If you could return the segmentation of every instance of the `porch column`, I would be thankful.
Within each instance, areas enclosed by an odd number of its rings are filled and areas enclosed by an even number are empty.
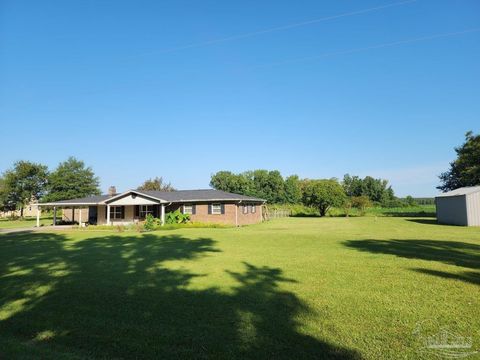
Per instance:
[[[40,206],[37,205],[37,212],[36,223],[36,227],[40,227],[40,213],[41,211]]]
[[[161,204],[161,225],[163,226],[165,223],[165,208],[164,204]]]
[[[56,206],[54,206],[53,211],[53,224],[54,228],[56,226],[57,218],[57,210]]]
[[[110,220],[110,205],[107,204],[107,209],[106,207],[107,215],[107,225],[111,225]]]
[[[75,219],[75,207],[72,207],[72,220],[71,218],[72,225],[74,223]]]

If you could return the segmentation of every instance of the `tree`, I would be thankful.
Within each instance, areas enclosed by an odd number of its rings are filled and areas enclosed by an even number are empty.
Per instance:
[[[91,167],[85,167],[84,162],[70,156],[65,162],[60,163],[56,169],[49,175],[48,192],[43,201],[54,201],[63,200],[86,197],[101,194],[99,187],[99,178],[96,177]]]
[[[285,199],[284,199],[286,203],[294,204],[298,204],[301,202],[302,194],[299,177],[296,175],[291,175],[285,179],[284,187],[285,189]]]
[[[319,209],[320,216],[325,216],[330,207],[335,206],[342,206],[346,198],[345,192],[343,188],[336,179],[324,179],[320,180],[311,180],[305,183],[303,194],[303,203],[308,206],[313,206]]]
[[[406,195],[405,202],[407,206],[416,206],[417,204],[416,200],[411,196],[409,194],[407,197]]]
[[[450,169],[439,176],[442,183],[438,188],[444,192],[467,186],[474,186],[480,184],[480,135],[475,135],[470,131],[465,134],[465,142],[460,147],[456,147],[455,151],[457,155],[457,159],[450,163]]]
[[[382,203],[382,204],[395,199],[394,193],[392,188],[388,185],[388,181],[383,179],[376,179],[370,176],[367,176],[363,179],[357,176],[351,176],[347,173],[344,177],[342,184],[347,195],[351,197],[366,196],[372,201]]]
[[[23,217],[23,211],[25,206],[33,200],[37,200],[44,194],[47,183],[48,171],[47,166],[27,161],[19,161],[14,164],[12,169],[6,171],[3,175],[0,198],[2,203],[2,207],[7,210],[15,210],[20,208],[20,216]]]
[[[252,195],[253,183],[252,179],[248,177],[247,173],[239,174],[235,174],[229,171],[220,171],[211,176],[210,186],[217,190],[218,190],[246,195]]]
[[[137,188],[137,190],[152,191],[175,191],[175,188],[169,183],[164,182],[163,178],[161,177],[156,177],[153,179],[149,179],[145,181],[142,185]]]
[[[271,171],[265,170],[254,170],[252,174],[253,176],[253,186],[256,192],[252,195],[266,200],[270,203],[285,203],[285,193],[284,180],[282,176],[278,170]]]

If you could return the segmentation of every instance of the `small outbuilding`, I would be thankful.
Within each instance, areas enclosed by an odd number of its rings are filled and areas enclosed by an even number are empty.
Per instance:
[[[480,226],[480,186],[474,186],[472,187],[465,187],[441,194],[435,198],[437,218],[438,222],[442,224],[446,224],[466,226]]]

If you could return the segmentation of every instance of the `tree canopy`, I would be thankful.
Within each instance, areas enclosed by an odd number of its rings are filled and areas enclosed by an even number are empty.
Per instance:
[[[319,209],[320,216],[325,216],[330,207],[339,207],[343,205],[346,199],[346,195],[343,188],[336,179],[322,179],[318,180],[306,180],[303,190],[303,202],[305,205],[315,207]]]
[[[278,170],[269,171],[261,169],[235,174],[229,171],[219,171],[211,177],[210,185],[215,189],[240,194],[258,197],[266,200],[270,203],[298,203],[301,198],[301,194],[299,178],[295,175],[284,179]]]
[[[156,177],[153,179],[149,179],[145,180],[143,184],[138,187],[137,186],[137,190],[152,191],[175,191],[175,188],[169,183],[164,182],[163,177]]]
[[[457,155],[457,159],[450,163],[450,169],[439,176],[441,183],[437,188],[443,191],[450,191],[462,187],[480,185],[480,135],[474,135],[471,131],[466,133],[465,138],[465,142],[460,146],[454,149]]]
[[[86,167],[83,161],[78,160],[74,157],[70,157],[65,161],[60,163],[56,169],[50,174],[48,181],[48,192],[43,201],[54,201],[86,197],[101,194],[99,187],[99,178],[96,177],[91,167]]]
[[[388,185],[388,181],[383,179],[376,179],[370,176],[367,176],[363,179],[357,176],[351,176],[347,173],[343,179],[343,187],[347,196],[353,197],[366,196],[373,202],[384,203],[395,199],[393,189]]]
[[[48,171],[47,166],[27,161],[19,161],[14,164],[12,169],[8,170],[4,173],[0,182],[0,207],[5,210],[12,210],[21,209],[21,216],[23,216],[23,208],[33,200],[38,200],[45,192],[47,183]]]

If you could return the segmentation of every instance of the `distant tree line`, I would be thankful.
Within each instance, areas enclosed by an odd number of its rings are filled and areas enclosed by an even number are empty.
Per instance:
[[[374,205],[389,207],[398,207],[407,205],[407,201],[397,198],[387,180],[374,178],[370,176],[363,178],[346,174],[341,182],[336,178],[326,179],[300,179],[298,175],[283,177],[278,170],[253,170],[236,174],[229,171],[220,171],[212,175],[210,184],[214,189],[262,198],[271,204],[301,204],[317,208],[321,216],[325,215],[330,207],[357,207],[361,209]]]

